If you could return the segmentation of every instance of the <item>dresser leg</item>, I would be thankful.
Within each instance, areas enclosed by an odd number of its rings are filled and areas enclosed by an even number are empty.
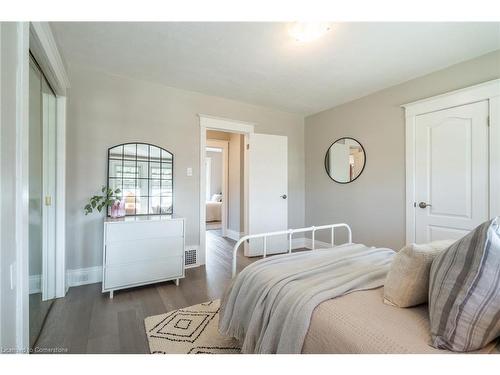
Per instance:
[[[179,286],[179,279],[176,279],[175,282],[176,286]]]
[[[114,295],[114,291],[110,291],[109,298],[112,299],[113,299]]]

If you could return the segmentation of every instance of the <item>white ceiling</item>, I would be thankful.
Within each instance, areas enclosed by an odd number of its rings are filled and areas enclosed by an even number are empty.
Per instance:
[[[314,113],[465,60],[470,59],[500,48],[500,23],[332,23],[332,29],[324,37],[308,44],[299,44],[287,34],[288,23],[194,23],[141,23],[107,22],[103,23],[50,23],[63,56],[70,65],[74,63],[124,76],[160,83],[170,86],[304,114]]]

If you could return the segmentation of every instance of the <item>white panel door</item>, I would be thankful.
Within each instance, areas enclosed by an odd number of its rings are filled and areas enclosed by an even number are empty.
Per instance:
[[[487,220],[489,215],[488,164],[488,101],[483,101],[422,115],[416,117],[416,177],[415,186],[416,242],[421,243],[443,239],[458,239],[483,222]]]
[[[288,226],[288,205],[287,140],[287,136],[270,135],[253,133],[249,138],[250,150],[249,154],[248,195],[249,201],[248,234],[286,230]],[[275,253],[287,251],[287,235],[268,239],[267,245],[268,253]],[[245,246],[245,255],[254,256],[262,254],[262,239],[250,240],[250,246]]]

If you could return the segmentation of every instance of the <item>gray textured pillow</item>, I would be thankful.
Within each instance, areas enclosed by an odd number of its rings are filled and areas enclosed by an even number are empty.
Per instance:
[[[452,240],[442,240],[424,244],[411,244],[404,247],[395,256],[387,276],[384,286],[384,303],[399,307],[409,307],[428,302],[429,280],[430,268],[435,257],[455,242]]]
[[[437,256],[431,265],[429,292],[429,308],[432,345],[437,348],[446,349],[459,352],[465,352],[480,349],[500,335],[500,218],[498,217],[490,221],[485,222]]]

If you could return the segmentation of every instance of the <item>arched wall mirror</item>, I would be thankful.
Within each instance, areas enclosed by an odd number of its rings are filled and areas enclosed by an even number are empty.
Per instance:
[[[167,215],[173,213],[173,154],[166,150],[154,145],[142,143],[127,143],[108,148],[108,187],[114,190],[120,188],[122,197],[125,201],[125,216],[146,215]]]
[[[328,175],[333,181],[344,184],[352,182],[360,176],[364,169],[366,162],[366,155],[363,146],[355,139],[347,137],[343,137],[335,141],[328,149],[325,156],[325,169]]]

